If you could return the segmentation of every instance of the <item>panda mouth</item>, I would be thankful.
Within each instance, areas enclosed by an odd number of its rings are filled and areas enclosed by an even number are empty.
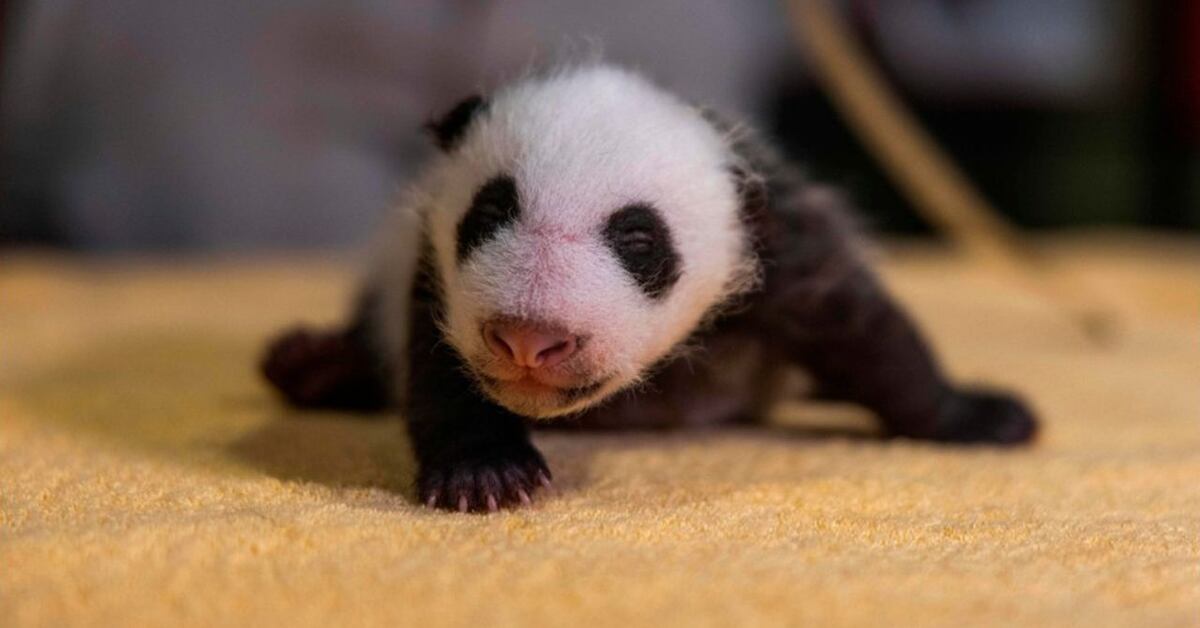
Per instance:
[[[533,376],[527,374],[519,379],[505,381],[495,380],[494,385],[504,387],[514,391],[534,394],[545,393],[557,393],[561,391],[562,387],[552,384],[544,382]]]
[[[535,375],[527,372],[517,379],[501,379],[481,374],[480,379],[489,390],[500,392],[535,397],[551,396],[556,397],[560,405],[569,405],[593,395],[608,383],[611,377],[602,377],[583,384],[561,385],[546,382],[540,379]]]

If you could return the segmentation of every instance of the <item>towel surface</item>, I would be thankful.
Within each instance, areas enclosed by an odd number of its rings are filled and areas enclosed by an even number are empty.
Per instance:
[[[683,625],[1196,626],[1200,614],[1200,242],[1127,235],[1065,238],[1047,245],[1051,256],[1076,269],[1122,318],[1112,346],[1090,345],[1054,305],[931,248],[898,247],[883,266],[889,285],[914,312],[956,378],[1015,388],[1028,398],[1045,420],[1039,444],[1025,450],[963,449],[873,438],[871,422],[852,409],[801,404],[781,408],[770,427],[695,432],[607,434],[539,433],[536,438],[556,473],[558,493],[528,510],[485,516],[434,513],[411,503],[413,463],[398,419],[297,412],[282,406],[258,380],[254,365],[265,338],[290,322],[336,320],[349,291],[352,265],[343,260],[99,261],[21,253],[0,259],[0,626],[204,626]]]

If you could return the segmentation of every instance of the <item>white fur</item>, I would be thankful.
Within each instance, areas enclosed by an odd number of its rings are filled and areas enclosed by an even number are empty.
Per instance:
[[[365,284],[377,290],[378,300],[370,304],[376,309],[365,314],[374,320],[369,327],[376,336],[373,340],[382,349],[385,362],[393,366],[394,390],[397,399],[402,401],[407,398],[404,384],[407,380],[407,351],[410,328],[408,315],[420,251],[421,221],[414,202],[403,203],[389,216],[381,235],[374,244],[375,255],[365,277]]]
[[[477,370],[495,368],[479,333],[482,321],[498,315],[553,321],[590,338],[578,355],[562,368],[563,378],[613,378],[590,398],[566,407],[514,394],[494,394],[497,401],[522,414],[545,417],[576,411],[638,380],[644,369],[671,351],[700,324],[705,313],[750,282],[756,269],[747,262],[745,233],[739,221],[737,192],[728,168],[734,159],[725,139],[695,109],[628,70],[594,64],[524,81],[494,95],[486,112],[474,120],[460,147],[435,161],[418,183],[403,214],[422,213],[435,251],[447,312],[443,327],[448,342]],[[681,261],[681,277],[661,302],[649,299],[628,276],[602,238],[605,221],[611,213],[632,202],[648,202],[657,208],[669,227]],[[518,222],[478,248],[461,268],[456,261],[456,229],[480,185],[501,172],[514,175],[523,209]],[[386,245],[379,265],[400,267],[377,272],[389,292],[408,290],[412,282],[396,280],[397,272],[411,272],[417,248],[405,233],[412,221],[401,221],[390,232],[397,239]],[[379,314],[392,330],[406,316],[407,295],[383,298]],[[392,355],[402,355],[406,336],[402,331],[385,334]]]

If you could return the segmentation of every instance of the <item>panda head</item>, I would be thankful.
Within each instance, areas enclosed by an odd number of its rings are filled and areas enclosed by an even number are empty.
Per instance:
[[[443,153],[423,179],[421,211],[441,289],[443,334],[485,394],[517,414],[548,419],[581,410],[642,379],[648,369],[675,351],[715,308],[752,284],[756,270],[740,214],[741,203],[729,141],[697,110],[630,72],[602,65],[573,69],[518,83],[486,100],[471,97],[430,127]]]

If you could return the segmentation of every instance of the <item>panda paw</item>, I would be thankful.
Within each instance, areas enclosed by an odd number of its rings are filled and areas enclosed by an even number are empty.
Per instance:
[[[532,505],[532,498],[539,489],[552,490],[551,474],[541,454],[530,445],[514,451],[462,457],[451,461],[434,461],[423,463],[417,482],[418,497],[426,507],[463,512],[489,512]]]
[[[1027,405],[1012,395],[984,390],[955,390],[941,407],[934,438],[941,441],[961,443],[982,444],[1015,445],[1031,441],[1037,433],[1037,420]]]
[[[366,411],[379,409],[386,405],[386,393],[373,370],[369,357],[342,332],[296,328],[282,335],[270,345],[263,358],[260,366],[263,376],[281,392],[292,404],[302,407],[329,408]]]

